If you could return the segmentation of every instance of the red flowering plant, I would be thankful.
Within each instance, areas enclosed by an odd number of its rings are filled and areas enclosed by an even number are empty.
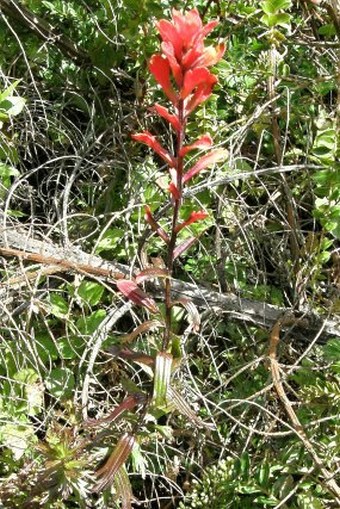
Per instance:
[[[156,25],[162,40],[161,53],[152,55],[149,64],[149,69],[169,100],[170,109],[156,103],[152,110],[169,123],[174,132],[176,141],[174,153],[164,148],[154,135],[147,131],[132,135],[133,139],[150,147],[167,164],[169,177],[168,191],[171,199],[172,209],[171,227],[167,231],[161,226],[147,204],[145,208],[145,219],[151,229],[164,242],[166,250],[165,268],[145,268],[132,280],[122,280],[117,282],[117,289],[133,303],[142,307],[155,316],[155,319],[146,321],[130,335],[129,341],[154,327],[163,329],[159,350],[154,359],[126,348],[122,349],[118,354],[148,364],[153,371],[153,396],[142,398],[129,398],[129,408],[142,404],[142,415],[146,414],[148,408],[175,408],[186,415],[197,425],[203,424],[177,392],[170,385],[171,374],[175,363],[173,359],[173,348],[172,315],[174,305],[183,305],[190,317],[193,330],[197,331],[199,327],[199,313],[191,301],[187,299],[172,300],[171,281],[175,259],[181,255],[197,241],[197,237],[191,237],[181,240],[181,231],[196,221],[204,220],[208,215],[204,210],[192,211],[186,219],[180,220],[180,211],[183,200],[183,191],[201,171],[226,158],[226,150],[212,147],[213,141],[209,134],[204,134],[189,143],[186,142],[186,130],[188,119],[195,109],[211,96],[217,77],[208,69],[221,59],[225,50],[224,43],[213,46],[205,46],[205,38],[217,25],[218,21],[211,21],[204,26],[197,9],[193,9],[183,14],[176,10],[172,10],[172,21],[161,19]],[[106,487],[121,468],[133,446],[135,431],[121,437],[108,462],[98,471],[98,490]],[[164,313],[161,312],[155,301],[138,286],[145,281],[161,277],[164,281]],[[209,151],[201,156],[193,166],[186,164],[186,156],[197,149]],[[122,404],[122,410],[127,407],[126,402]]]

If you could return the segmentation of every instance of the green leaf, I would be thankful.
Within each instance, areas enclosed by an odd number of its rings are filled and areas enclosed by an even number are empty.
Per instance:
[[[68,368],[54,368],[46,378],[46,386],[50,394],[56,398],[64,400],[71,398],[72,394],[75,384],[75,380],[73,372]]]
[[[282,499],[286,496],[288,495],[288,494],[294,486],[294,479],[292,475],[282,475],[277,478],[277,479],[274,484],[272,489],[273,493],[278,497],[276,498]]]
[[[265,461],[261,464],[260,469],[258,475],[258,479],[260,486],[266,487],[268,484],[268,482],[270,474],[270,468],[269,464]]]
[[[19,84],[21,80],[17,80],[12,84],[0,94],[0,103],[5,100],[8,96],[10,96],[12,92],[16,89],[17,85]]]
[[[318,33],[321,35],[328,37],[332,37],[336,35],[336,31],[335,27],[333,23],[329,23],[329,24],[322,25],[322,26],[318,28]]]
[[[320,499],[315,497],[312,493],[308,492],[306,493],[301,493],[297,495],[299,509],[324,509],[325,506],[323,504]]]
[[[0,102],[0,111],[1,111],[5,112],[8,117],[15,116],[21,113],[24,107],[26,102],[25,99],[17,96],[11,96],[13,97],[8,97]]]
[[[85,302],[91,306],[94,306],[99,303],[102,297],[104,291],[104,287],[100,284],[93,281],[83,281],[80,285],[78,289],[78,294]]]
[[[106,311],[102,309],[93,312],[90,316],[82,317],[77,320],[76,324],[80,332],[80,333],[89,335],[94,333],[100,324],[106,316]]]
[[[0,427],[0,438],[2,445],[10,449],[15,460],[19,460],[23,455],[28,448],[37,441],[34,431],[33,426],[28,424],[27,425],[23,424],[18,425],[16,424],[7,424]]]
[[[167,406],[167,395],[170,382],[172,363],[172,355],[165,352],[159,352],[156,357],[155,364],[154,378],[153,397],[153,402],[156,407],[162,408]]]
[[[7,178],[12,176],[16,177],[20,175],[20,173],[17,169],[12,166],[10,166],[1,162],[0,163],[0,178]]]
[[[284,10],[290,8],[292,3],[291,0],[267,0],[263,2],[261,2],[261,7],[264,12],[264,13],[269,15],[278,13],[280,10]]]
[[[264,14],[261,19],[261,20],[264,24],[270,28],[272,28],[276,26],[281,26],[281,27],[289,29],[290,27],[291,16],[289,14],[285,13],[281,13],[279,14]]]
[[[240,470],[242,477],[242,478],[247,480],[249,477],[250,467],[250,463],[249,454],[246,452],[242,453],[242,454],[240,458]]]
[[[124,235],[124,230],[117,228],[111,228],[113,229],[108,229],[98,242],[95,249],[95,254],[99,254],[103,251],[115,249],[121,242]]]
[[[85,342],[83,338],[78,336],[72,336],[66,337],[59,338],[58,343],[59,349],[61,353],[61,358],[66,359],[72,359],[79,358],[84,348]]]
[[[258,504],[267,507],[269,506],[272,507],[276,506],[278,504],[279,500],[271,496],[259,496],[254,499],[254,504]]]
[[[38,354],[42,362],[45,363],[50,362],[59,358],[58,350],[55,344],[51,338],[47,335],[40,334],[36,336],[36,346]]]
[[[20,395],[20,401],[25,404],[26,410],[27,415],[33,416],[40,412],[43,406],[43,396],[44,390],[43,386],[40,382],[40,379],[38,374],[34,369],[30,368],[24,368],[19,371],[15,374],[13,378],[18,382],[18,391]]]
[[[340,361],[340,343],[339,339],[335,338],[334,339],[330,339],[323,348],[324,354],[327,360],[334,361]]]
[[[58,318],[64,318],[68,315],[69,309],[67,301],[59,294],[57,293],[50,293],[50,297],[49,295],[51,308],[50,310],[51,314]]]

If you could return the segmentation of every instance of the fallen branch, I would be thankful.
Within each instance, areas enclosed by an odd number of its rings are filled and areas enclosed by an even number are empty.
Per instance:
[[[10,226],[0,230],[0,255],[9,258],[16,258],[50,266],[49,273],[67,270],[105,279],[114,284],[117,279],[130,276],[132,270],[126,265],[107,261],[96,255],[89,254],[73,246],[66,249],[58,246],[49,241],[43,241],[35,239],[28,235],[27,231],[16,226]],[[219,314],[226,313],[233,319],[267,328],[271,328],[287,309],[262,302],[240,297],[233,293],[221,294],[217,292],[191,283],[174,280],[172,288],[173,298],[187,297],[191,299],[196,306]],[[319,317],[311,312],[305,312],[302,319],[295,324],[296,330],[303,331],[304,336],[310,338],[318,334],[322,337],[340,337],[340,325],[338,321]],[[0,287],[7,291],[12,283],[24,287],[29,277],[25,273],[20,284],[17,276],[13,279],[1,283]],[[155,283],[150,286],[150,292],[156,298],[163,290],[160,284]]]

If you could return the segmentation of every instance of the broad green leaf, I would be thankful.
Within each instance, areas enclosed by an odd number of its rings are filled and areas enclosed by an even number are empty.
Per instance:
[[[3,446],[9,448],[15,460],[19,460],[23,455],[28,448],[34,444],[37,440],[32,424],[7,424],[0,427],[0,440]]]
[[[68,337],[63,337],[58,339],[58,346],[60,353],[61,358],[66,359],[72,359],[79,358],[84,348],[85,343],[84,339],[80,336],[70,336]]]
[[[3,111],[8,117],[15,116],[21,113],[24,107],[26,102],[23,98],[16,96],[11,96],[13,97],[8,97],[4,100],[0,102],[0,111]]]
[[[24,368],[16,373],[13,378],[18,382],[19,388],[23,394],[22,398],[25,400],[27,409],[26,411],[27,415],[33,416],[39,413],[43,407],[43,403],[44,387],[40,380],[38,373],[34,369],[30,368]]]
[[[95,251],[97,255],[103,251],[114,249],[120,244],[124,235],[124,230],[117,228],[113,228],[106,231],[103,237],[99,241],[96,246]]]
[[[261,20],[264,24],[270,28],[272,28],[276,26],[281,26],[281,27],[289,29],[290,27],[291,17],[289,14],[285,13],[280,13],[278,14],[264,14],[261,19]]]
[[[328,37],[332,37],[336,35],[336,31],[335,27],[333,23],[327,23],[318,28],[318,33],[323,36]]]
[[[51,309],[50,310],[51,314],[58,318],[65,318],[68,314],[69,309],[67,301],[59,294],[57,293],[50,293],[50,297],[49,295]]]
[[[310,492],[306,492],[308,493],[301,493],[297,495],[299,509],[324,509],[325,506],[322,502],[319,497],[317,498]]]
[[[43,363],[48,363],[59,358],[59,353],[56,345],[52,339],[46,334],[40,334],[36,336],[36,347],[40,358]]]
[[[106,312],[103,308],[95,311],[88,316],[79,318],[76,323],[77,327],[81,334],[89,335],[94,333],[100,324],[106,316]]]
[[[20,172],[15,168],[4,163],[0,162],[0,178],[5,178],[12,177],[12,176],[16,177],[20,175]]]
[[[72,394],[75,384],[75,380],[73,372],[71,369],[64,367],[66,368],[54,368],[48,375],[46,379],[46,387],[51,395],[59,399],[66,400],[71,398]]]
[[[290,8],[292,3],[291,0],[268,0],[261,2],[261,7],[265,14],[277,14],[280,10],[284,10]]]
[[[85,302],[91,306],[94,306],[99,303],[102,297],[104,291],[104,287],[100,284],[96,282],[92,281],[82,281],[78,289],[78,294]]]

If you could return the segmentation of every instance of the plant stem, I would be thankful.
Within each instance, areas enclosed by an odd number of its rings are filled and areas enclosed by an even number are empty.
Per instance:
[[[171,232],[170,239],[168,246],[166,263],[169,275],[165,283],[165,327],[162,346],[162,350],[165,351],[168,349],[170,343],[171,337],[172,306],[171,301],[171,279],[173,270],[174,252],[176,246],[177,234],[176,229],[182,198],[182,186],[183,164],[183,157],[179,155],[184,143],[185,133],[184,104],[182,99],[180,99],[178,105],[178,118],[181,127],[177,135],[176,158],[176,185],[179,194],[179,198],[174,200]]]

